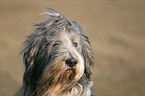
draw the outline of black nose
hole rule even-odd
[[[77,64],[77,60],[75,59],[67,59],[65,62],[68,66],[73,67]]]

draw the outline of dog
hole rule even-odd
[[[90,42],[88,38],[80,26],[74,21],[72,21],[67,18],[56,11],[50,8],[49,7],[49,12],[42,13],[41,15],[45,15],[49,18],[47,20],[41,23],[33,25],[37,28],[31,34],[25,41],[23,45],[24,47],[22,52],[25,65],[25,71],[23,77],[23,84],[21,88],[17,93],[16,96],[95,96],[92,89],[93,81],[91,77],[92,71],[91,73],[90,67],[95,64],[94,63],[94,59],[93,52]]]

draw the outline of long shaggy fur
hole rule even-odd
[[[29,36],[28,37],[24,43],[23,56],[23,57],[25,64],[25,70],[23,78],[23,85],[22,87],[16,95],[19,96],[94,96],[91,87],[93,84],[93,80],[92,82],[91,75],[90,66],[92,66],[94,62],[93,52],[88,38],[85,34],[80,26],[75,22],[68,19],[64,16],[52,9],[47,9],[51,12],[47,12],[40,14],[42,15],[46,15],[49,19],[41,23],[34,25],[37,27],[35,31]],[[75,67],[71,68],[67,66],[65,61],[70,58],[74,58],[78,61]]]

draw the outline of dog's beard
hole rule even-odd
[[[68,82],[73,82],[76,76],[76,71],[78,71],[74,68],[65,68],[65,70],[63,70],[65,71],[60,70],[60,74],[58,72],[58,76],[59,76],[57,81],[58,83],[59,84],[64,87],[65,85],[66,87],[66,84],[70,83]],[[62,71],[62,74],[61,72]]]
[[[62,82],[64,78],[65,81],[71,81],[75,78],[76,74],[76,69],[66,69],[63,75],[62,80]]]
[[[81,66],[81,64],[79,63],[74,67],[72,68],[67,66],[62,59],[58,59],[58,58],[56,59],[52,62],[49,65],[46,69],[45,71],[44,69],[43,77],[41,79],[39,83],[40,86],[37,88],[42,88],[41,90],[39,89],[37,90],[39,91],[38,96],[40,92],[41,93],[45,92],[44,93],[44,94],[52,96],[61,96],[65,95],[67,96],[67,95],[71,90],[73,86],[77,83],[81,76],[82,76],[83,72],[84,71],[80,71],[83,69],[77,68]],[[81,74],[80,72],[81,72],[82,72]],[[57,60],[59,61],[56,61]]]

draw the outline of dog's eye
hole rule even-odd
[[[78,45],[78,43],[74,41],[73,42],[73,46],[77,47]]]
[[[57,42],[52,46],[58,46],[59,44],[59,42]]]
[[[59,20],[55,20],[56,24]]]
[[[60,45],[57,43],[52,46],[55,46]]]

